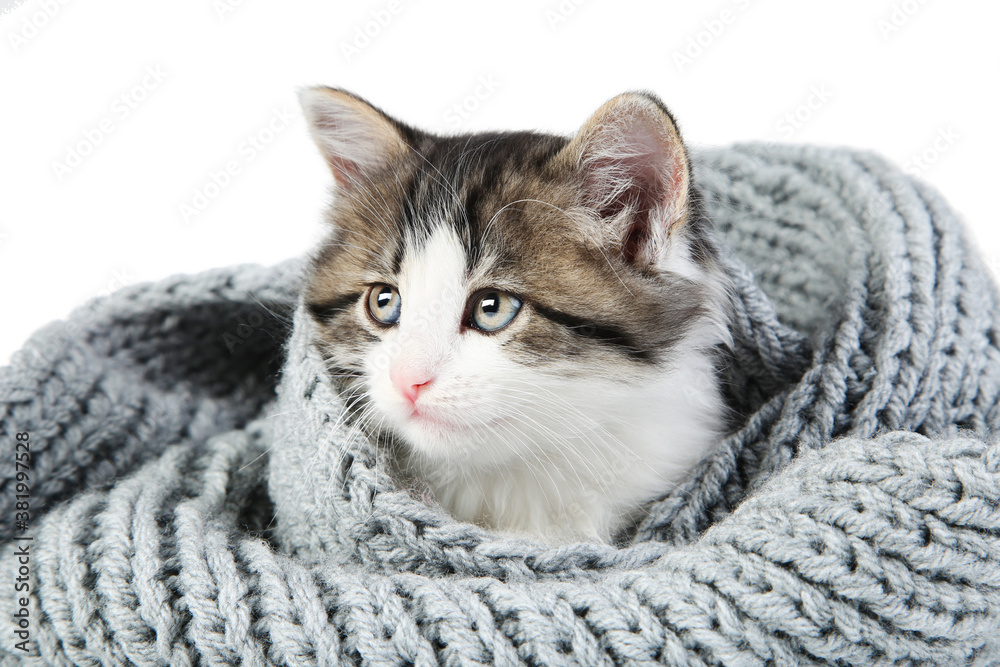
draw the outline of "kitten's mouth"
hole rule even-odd
[[[468,431],[486,426],[492,426],[504,420],[501,418],[495,418],[484,424],[472,424],[465,422],[458,422],[440,417],[432,411],[411,406],[408,419],[411,423],[440,432],[455,433]]]
[[[448,420],[441,419],[425,409],[422,411],[418,408],[413,406],[409,415],[409,420],[414,423],[440,430],[444,430],[450,432],[464,430],[468,428],[464,425],[458,424]]]

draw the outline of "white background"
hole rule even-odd
[[[37,328],[90,298],[127,283],[240,262],[272,263],[305,252],[322,234],[320,219],[330,179],[299,118],[294,91],[303,85],[326,84],[348,88],[411,124],[438,131],[533,128],[569,134],[608,97],[631,88],[656,91],[674,112],[689,144],[716,144],[764,139],[874,148],[937,186],[964,215],[985,257],[995,269],[1000,255],[995,158],[1000,150],[998,98],[1000,2],[858,0],[818,3],[784,0],[718,0],[706,2],[514,1],[491,3],[384,0],[358,2],[199,0],[151,3],[110,0],[0,0],[0,79],[0,364]],[[219,189],[210,185],[230,161],[240,171]],[[196,211],[185,220],[182,204]]]

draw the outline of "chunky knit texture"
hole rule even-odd
[[[806,147],[739,146],[695,153],[696,181],[725,244],[740,303],[726,385],[737,421],[733,432],[677,491],[651,505],[647,518],[616,546],[585,544],[554,548],[455,522],[432,501],[396,487],[379,467],[372,444],[343,424],[343,407],[309,341],[310,321],[296,305],[298,261],[272,268],[236,267],[123,290],[38,333],[0,375],[0,440],[10,443],[18,430],[32,434],[32,651],[27,657],[13,649],[9,630],[0,646],[0,658],[50,664],[405,664],[940,665],[1000,664],[1000,448],[991,435],[999,424],[998,293],[942,198],[870,154]],[[12,483],[5,473],[0,514],[4,527],[0,566],[5,582],[14,579]],[[15,601],[0,595],[0,614],[9,619]]]

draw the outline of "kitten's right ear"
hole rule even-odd
[[[408,150],[403,127],[373,105],[343,90],[325,87],[312,87],[300,91],[299,98],[313,138],[341,187],[349,187],[369,180],[375,173],[396,161]]]

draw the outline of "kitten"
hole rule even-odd
[[[604,104],[571,139],[528,131],[439,136],[411,128],[348,92],[316,87],[300,94],[313,137],[335,177],[335,198],[328,214],[333,233],[314,258],[305,294],[320,348],[356,422],[376,438],[395,475],[429,489],[455,518],[499,530],[531,535],[553,543],[584,539],[608,541],[638,517],[642,505],[665,494],[722,438],[725,409],[714,363],[716,347],[728,343],[729,288],[692,188],[688,156],[671,115],[655,95],[625,93]]]

